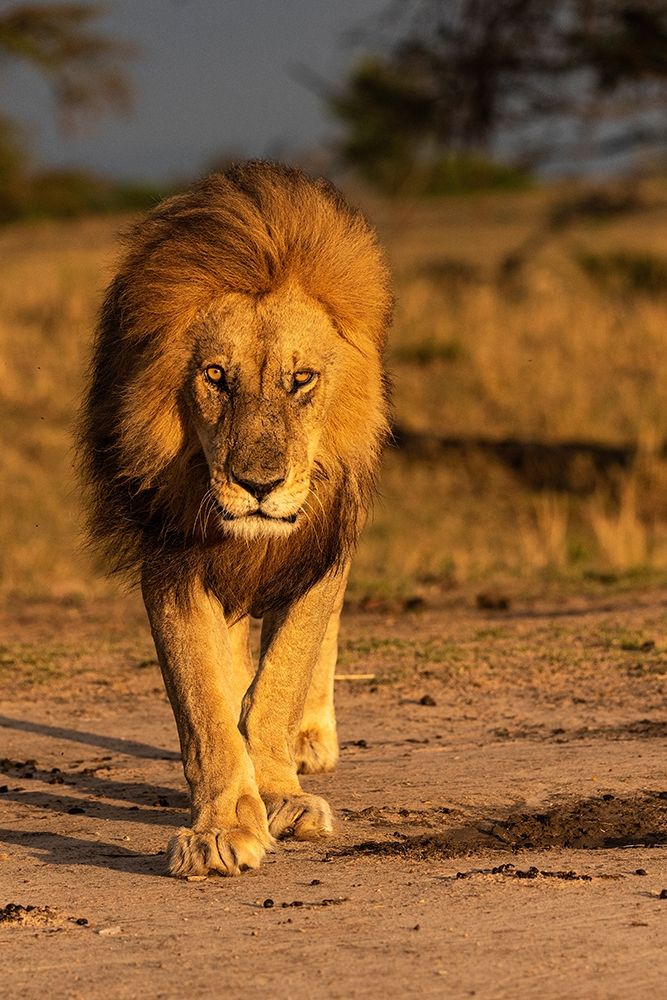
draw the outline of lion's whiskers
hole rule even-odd
[[[205,537],[208,528],[208,524],[212,514],[215,509],[215,498],[211,490],[211,494],[207,500],[207,507],[204,524],[203,531],[203,536]]]
[[[199,526],[203,538],[205,538],[208,521],[210,514],[210,508],[208,510],[205,523],[203,515],[205,507],[213,500],[213,488],[209,486],[203,495],[197,510],[192,529],[192,535],[194,536]]]
[[[306,521],[312,529],[312,533],[316,543],[317,543],[320,554],[323,552],[323,547],[321,538],[319,532],[320,524],[306,498],[302,507]],[[320,505],[324,511],[324,509],[320,501]]]

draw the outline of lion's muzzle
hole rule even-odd
[[[285,482],[285,476],[280,476],[269,480],[263,479],[256,479],[240,478],[232,469],[231,474],[232,480],[239,486],[254,497],[260,503],[274,490]]]

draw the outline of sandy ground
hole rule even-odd
[[[16,604],[0,614],[0,736],[0,942],[2,997],[19,998],[241,997],[258,991],[280,998],[346,998],[350,997],[613,998],[667,996],[667,855],[667,592],[518,604],[499,612],[469,606],[411,609],[380,605],[346,614],[337,688],[342,754],[336,773],[305,778],[306,787],[329,797],[339,819],[335,837],[322,845],[283,843],[259,870],[237,878],[179,882],[164,875],[164,848],[170,832],[187,820],[187,801],[173,725],[141,610],[134,599],[88,605]]]

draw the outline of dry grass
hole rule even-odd
[[[635,467],[584,496],[532,489],[494,461],[473,455],[457,462],[410,460],[395,452],[387,456],[381,499],[362,544],[352,583],[353,593],[409,594],[489,579],[516,580],[667,568],[667,516],[664,462],[655,456],[667,434],[667,291],[613,293],[594,281],[576,262],[585,254],[609,255],[616,268],[625,253],[660,262],[667,223],[667,190],[652,189],[653,209],[633,216],[582,224],[569,230],[531,259],[519,285],[503,289],[492,279],[499,261],[537,225],[554,193],[468,198],[416,205],[372,207],[396,270],[398,305],[390,361],[394,373],[397,421],[410,429],[444,435],[639,444],[641,455]],[[79,551],[79,515],[72,467],[71,434],[95,313],[114,258],[115,234],[123,219],[15,227],[0,232],[0,324],[3,514],[0,524],[0,594],[49,595],[103,593],[108,586]],[[656,207],[656,193],[666,201]]]
[[[635,441],[648,425],[662,441],[667,433],[667,285],[663,297],[605,295],[575,263],[581,246],[601,253],[641,234],[648,253],[667,261],[662,243],[667,226],[667,206],[632,217],[633,229],[627,220],[581,224],[529,261],[522,284],[502,291],[492,279],[500,260],[538,224],[545,196],[514,195],[510,204],[493,198],[445,203],[415,210],[415,219],[394,236],[390,224],[383,224],[396,268],[398,297],[393,356],[397,361],[396,402],[399,418],[415,430],[467,435],[510,436],[553,441],[582,438],[607,443]],[[438,260],[450,263],[456,254],[474,268],[472,280],[436,267]],[[431,365],[424,363],[430,349]]]
[[[99,586],[85,558],[80,554],[77,489],[73,474],[72,427],[82,384],[94,317],[110,267],[118,220],[14,227],[0,233],[0,354],[3,374],[0,389],[0,421],[2,428],[0,474],[4,487],[3,514],[0,531],[0,591],[27,594],[70,594]]]

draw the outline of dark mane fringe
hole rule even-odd
[[[208,470],[181,396],[191,352],[188,332],[202,314],[231,291],[262,295],[294,277],[331,314],[341,335],[359,349],[360,365],[382,379],[380,359],[392,306],[386,265],[374,233],[360,213],[349,206],[331,184],[277,164],[253,161],[202,181],[188,193],[166,200],[131,230],[125,259],[109,289],[101,313],[78,434],[80,466],[87,497],[89,544],[112,571],[135,583],[145,574],[162,576],[172,586],[176,580],[185,596],[193,579],[203,580],[220,598],[227,614],[270,611],[306,592],[323,575],[341,565],[354,546],[373,491],[381,449],[387,430],[387,396],[368,416],[368,425],[321,458],[325,468],[313,478],[317,498],[305,524],[289,536],[251,543],[224,536],[222,527],[211,523],[204,534],[197,522],[198,508],[208,487]],[[347,451],[361,432],[368,439],[363,458],[350,459]]]

